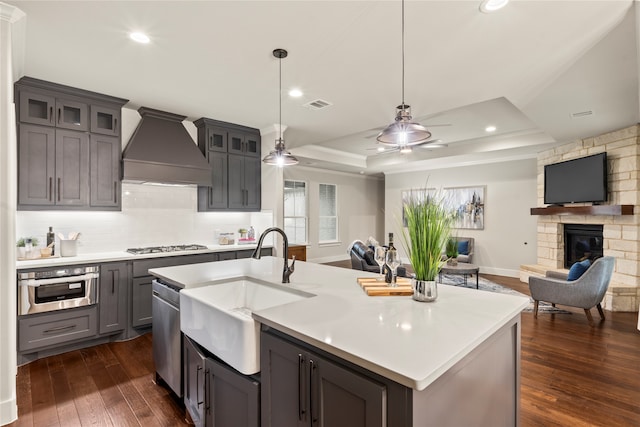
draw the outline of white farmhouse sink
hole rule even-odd
[[[240,372],[246,375],[254,374],[260,371],[260,324],[251,317],[252,312],[286,304],[313,296],[312,294],[246,277],[240,277],[223,281],[202,287],[180,291],[180,316],[181,330],[199,344]]]

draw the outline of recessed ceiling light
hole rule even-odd
[[[294,88],[289,91],[289,96],[293,97],[295,98],[300,97],[304,94],[303,93],[300,89]]]
[[[377,151],[380,152],[384,152],[385,150],[385,148],[381,146],[377,148]]]
[[[479,8],[481,12],[486,13],[490,13],[498,10],[504,7],[508,4],[509,0],[482,0],[482,1]]]
[[[150,38],[145,34],[141,32],[133,32],[129,34],[130,38],[138,43],[147,44],[150,42]]]
[[[490,125],[489,127],[488,125],[485,129],[486,132],[493,132],[497,130],[496,126]]]
[[[400,153],[407,154],[412,152],[412,147],[410,146],[406,146],[400,149]]]

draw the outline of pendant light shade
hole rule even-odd
[[[378,141],[383,144],[401,148],[409,146],[421,144],[429,140],[432,134],[423,126],[418,123],[413,122],[409,105],[399,105],[397,108],[395,122],[386,127],[377,137]]]
[[[268,155],[263,158],[263,162],[266,164],[279,166],[279,167],[298,164],[298,159],[286,150],[284,140],[282,136],[282,72],[281,67],[282,59],[288,57],[288,52],[283,49],[275,49],[273,52],[274,57],[279,58],[279,116],[278,137],[275,142],[275,148]]]
[[[412,121],[411,111],[410,106],[405,104],[404,100],[405,76],[404,51],[405,15],[404,10],[404,0],[402,0],[402,96],[402,104],[396,107],[396,114],[395,121],[384,129],[376,138],[380,143],[402,149],[404,147],[426,143],[432,135],[424,126]]]

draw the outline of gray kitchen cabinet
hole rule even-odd
[[[228,138],[228,153],[237,154],[253,157],[260,157],[261,148],[260,146],[261,140],[259,134],[252,132],[246,132],[230,131]]]
[[[58,98],[56,101],[56,117],[55,124],[56,128],[62,128],[81,131],[87,131],[89,127],[88,113],[89,107],[87,103]]]
[[[19,207],[34,206],[68,206],[75,207],[88,205],[89,190],[87,177],[89,172],[89,142],[87,133],[23,124],[20,127],[20,138],[18,168],[18,199]]]
[[[184,371],[183,369],[184,393],[183,400],[186,408],[193,422],[196,427],[203,427],[205,424],[205,357],[196,344],[184,334],[183,339],[183,361]]]
[[[295,427],[320,425],[327,426],[374,427],[387,425],[387,392],[386,385],[321,356],[312,351],[264,331],[261,334],[261,379],[262,383],[261,406],[262,427]]]
[[[99,334],[108,334],[122,331],[127,327],[127,294],[129,283],[128,262],[113,263],[103,264],[100,267],[99,298]]]
[[[261,188],[260,159],[241,155],[228,154],[229,186],[228,197],[229,209],[245,211],[259,210],[261,202]]]
[[[132,282],[131,297],[131,326],[135,328],[142,327],[151,326],[152,322],[152,276],[144,276],[146,277],[133,278]]]
[[[41,349],[53,347],[83,339],[95,337],[97,330],[97,307],[93,305],[87,307],[62,310],[39,314],[34,314],[18,317],[18,352],[35,351]]]
[[[149,327],[152,323],[152,284],[153,276],[149,275],[148,270],[153,268],[157,268],[217,261],[218,257],[218,253],[206,253],[202,254],[195,254],[143,259],[133,261],[132,266],[133,275],[131,295],[131,324],[132,328]]]
[[[120,160],[121,156],[120,129],[120,109],[128,100],[100,94],[24,76],[15,85],[18,131],[18,210],[120,210]],[[115,140],[106,140],[109,135]]]
[[[55,152],[56,145],[55,140],[55,129],[48,127],[23,124],[19,129],[21,142],[18,151],[18,204],[23,206],[28,205],[54,205],[54,191],[55,163],[56,159]]]
[[[89,175],[89,139],[86,133],[73,131],[56,129],[55,169],[54,196],[56,205],[69,206],[87,206],[89,201],[89,183],[87,179]]]
[[[228,205],[228,174],[227,170],[228,154],[217,151],[207,151],[206,157],[211,167],[212,178],[210,187],[198,186],[198,209],[201,211],[226,209]]]
[[[260,135],[259,130],[206,118],[200,118],[194,122],[198,130],[198,147],[207,158],[212,169],[211,186],[198,188],[198,211],[259,211],[261,206],[261,184]]]
[[[50,126],[67,129],[83,131],[88,131],[88,114],[89,108],[87,103],[57,97],[51,94],[41,93],[37,91],[20,91],[20,110],[19,112],[20,122]]]
[[[260,423],[260,383],[255,377],[243,375],[208,353],[188,337],[184,336],[183,346],[184,380],[184,404],[195,426],[202,427],[258,427]]]
[[[120,178],[121,164],[121,148],[120,139],[116,137],[97,134],[90,135],[90,207],[105,207],[115,208],[119,210],[121,206],[121,182]]]
[[[90,131],[94,133],[117,137],[120,135],[120,120],[121,114],[120,109],[107,107],[100,105],[91,105],[91,118],[90,122],[91,124]]]

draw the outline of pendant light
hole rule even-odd
[[[418,123],[412,121],[411,110],[409,105],[405,104],[404,98],[405,78],[404,49],[405,16],[404,7],[404,0],[402,0],[402,104],[396,107],[396,116],[395,121],[383,130],[376,138],[380,143],[398,148],[401,148],[426,143],[432,134],[423,126]]]
[[[287,57],[288,53],[285,49],[275,49],[273,52],[273,56],[279,59],[279,114],[278,137],[275,142],[275,148],[268,155],[264,157],[263,162],[266,164],[275,165],[280,167],[285,166],[298,164],[298,159],[286,150],[284,140],[282,137],[282,76],[281,67],[282,59]]]

